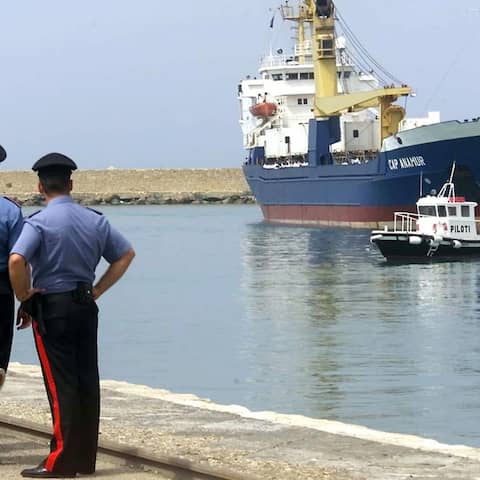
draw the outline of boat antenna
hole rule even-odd
[[[450,176],[449,183],[452,183],[453,182],[453,178],[456,164],[455,160],[452,165],[451,175]]]

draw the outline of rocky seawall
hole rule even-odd
[[[89,205],[109,204],[116,205],[169,204],[241,204],[254,203],[255,201],[244,178],[242,170],[234,168],[224,168],[220,169],[118,169],[77,171],[73,173],[73,197],[82,204]],[[8,196],[23,205],[41,205],[43,201],[37,190],[38,176],[32,171],[0,171],[0,193]]]

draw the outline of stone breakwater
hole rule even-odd
[[[81,170],[73,173],[73,197],[82,204],[89,205],[110,204],[114,205],[171,204],[239,204],[254,203],[255,201],[244,178],[242,170],[235,168],[223,168],[219,169],[133,169]],[[43,201],[37,190],[38,176],[32,171],[0,171],[0,192],[23,205],[41,205]]]

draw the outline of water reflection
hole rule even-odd
[[[414,433],[449,442],[479,445],[480,370],[479,263],[473,262],[387,266],[377,252],[369,248],[367,230],[282,228],[255,223],[259,213],[255,207],[244,206],[142,206],[134,207],[108,207],[107,216],[134,244],[138,255],[126,278],[101,300],[100,363],[103,378],[113,378],[206,397],[223,404],[237,403],[255,410],[268,409],[362,424],[384,430]],[[30,335],[22,332],[15,339],[14,360],[26,363],[38,363]]]
[[[359,423],[386,430],[413,433],[451,442],[479,444],[480,422],[475,421],[480,403],[480,381],[477,374],[480,367],[480,350],[476,343],[480,333],[478,318],[479,271],[477,262],[441,263],[387,266],[377,252],[369,247],[369,232],[364,230],[283,228],[254,223],[247,227],[242,242],[243,267],[242,294],[245,304],[245,316],[242,352],[246,362],[252,366],[249,382],[265,386],[252,391],[251,403],[269,404],[278,410]]]

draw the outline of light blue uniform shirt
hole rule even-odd
[[[5,197],[0,197],[0,272],[5,272],[8,268],[8,259],[10,251],[20,234],[23,224],[23,217],[20,207],[13,201]]]
[[[111,227],[107,219],[100,213],[75,203],[70,196],[62,195],[51,200],[44,209],[26,218],[23,229],[11,252],[23,256],[32,268],[33,287],[43,289],[48,293],[58,293],[74,290],[79,282],[94,284],[95,270],[102,256],[110,263],[116,261],[131,248],[131,244],[115,229]]]

